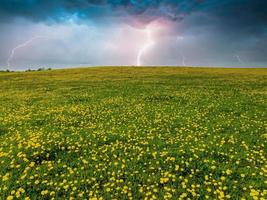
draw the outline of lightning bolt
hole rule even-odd
[[[15,55],[16,51],[29,45],[35,41],[35,40],[43,38],[47,38],[44,36],[35,36],[23,43],[18,45],[12,49],[10,54],[6,62],[7,62],[8,67],[10,67],[10,65]]]
[[[244,63],[239,55],[234,55],[234,56],[240,64],[243,64]]]
[[[148,48],[151,48],[155,43],[152,38],[151,34],[151,30],[148,28],[146,28],[147,41],[143,47],[139,50],[137,57],[137,66],[141,66],[142,64],[142,58],[145,53],[146,52],[150,49]]]

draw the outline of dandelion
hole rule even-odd
[[[13,200],[14,198],[14,196],[9,196],[8,195],[7,200]]]
[[[41,190],[41,195],[45,196],[46,195],[47,195],[49,191],[47,190],[43,190],[42,192]]]
[[[162,183],[163,184],[168,182],[169,180],[169,178],[160,178],[160,183]]]
[[[30,167],[34,167],[35,166],[35,162],[31,162],[29,165]]]

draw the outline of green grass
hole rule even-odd
[[[197,68],[138,68],[122,67],[112,68],[104,67],[102,68],[92,68],[28,72],[0,73],[0,199],[23,199],[27,197],[31,199],[119,199],[177,199],[181,198],[198,199],[267,199],[267,161],[266,157],[267,135],[266,127],[267,85],[267,69],[219,69]]]

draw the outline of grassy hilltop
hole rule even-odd
[[[177,199],[181,198],[200,199],[267,199],[267,147],[267,112],[267,69],[216,69],[194,68],[156,68],[104,67],[31,72],[0,73],[0,199]]]

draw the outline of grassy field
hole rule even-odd
[[[267,69],[215,69],[193,68],[108,68],[96,68],[74,69],[31,72],[0,73],[0,199],[205,199],[267,199],[267,130]]]

